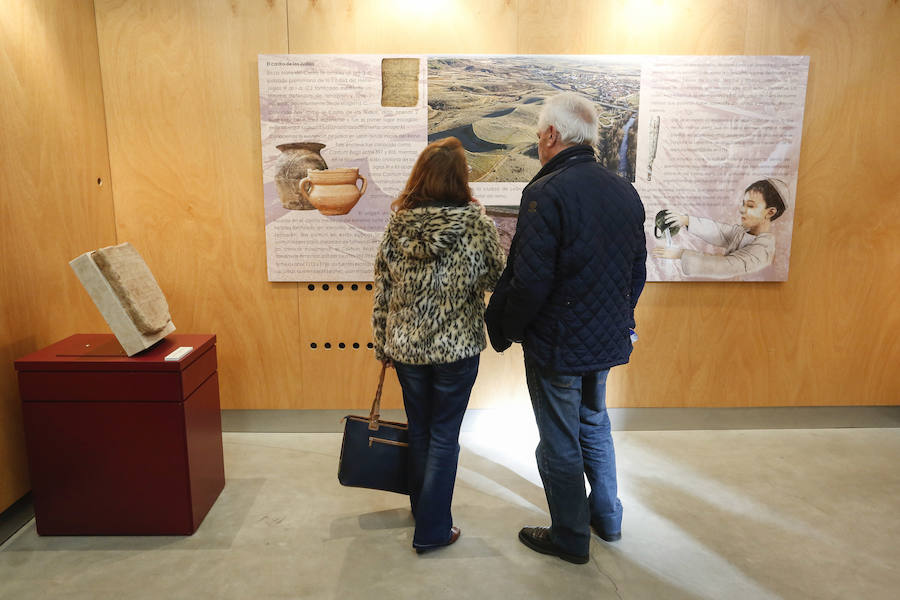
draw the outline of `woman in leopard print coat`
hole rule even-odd
[[[479,355],[486,345],[483,322],[485,292],[492,289],[503,268],[504,260],[496,227],[470,194],[465,154],[458,139],[449,137],[430,144],[419,156],[405,188],[396,201],[376,259],[373,322],[376,359],[393,363],[398,375],[409,424],[410,476],[410,502],[416,522],[413,546],[420,552],[454,543],[460,531],[454,526],[450,509],[459,453],[458,434],[478,368]]]

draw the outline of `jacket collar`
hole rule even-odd
[[[589,145],[575,145],[561,151],[557,154],[544,165],[529,183],[529,186],[536,181],[547,174],[560,169],[564,166],[578,162],[596,161],[593,147]]]

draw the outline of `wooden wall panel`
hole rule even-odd
[[[900,151],[879,131],[893,131],[900,123],[888,100],[898,94],[898,80],[881,57],[886,48],[896,56],[900,50],[898,6],[890,2],[787,2],[753,2],[748,5],[745,54],[801,54],[811,56],[789,282],[730,285],[726,284],[651,284],[651,303],[642,302],[639,319],[645,335],[633,362],[621,377],[620,403],[629,406],[655,406],[664,394],[672,406],[756,406],[897,404],[900,400],[900,380],[892,367],[900,357],[900,314],[891,299],[895,284],[884,274],[898,272],[900,257],[884,224],[898,217]],[[661,321],[680,322],[680,352],[669,352],[670,335],[656,336]],[[690,308],[685,314],[674,300],[675,290],[686,291]],[[645,374],[662,359],[666,365],[650,379]],[[722,307],[718,313],[705,310],[713,304]]]
[[[96,33],[91,2],[14,0],[0,3],[0,221],[0,435],[0,512],[29,491],[18,389],[13,360],[78,331],[103,331],[106,325],[68,265],[68,261],[85,251],[116,243],[110,184]]]
[[[168,298],[173,320],[179,331],[217,333],[222,408],[292,408],[304,393],[300,370],[297,285],[267,283],[262,193],[257,64],[258,53],[287,53],[286,7],[284,1],[255,1],[209,2],[96,0],[96,14],[110,142],[118,238],[130,242],[142,253]]]
[[[290,53],[516,53],[516,3],[511,0],[337,0],[326,2],[315,0],[289,0],[288,24],[290,31]]]
[[[315,382],[310,392],[297,399],[293,407],[302,409],[345,408],[364,409],[371,405],[381,364],[374,359],[373,351],[366,346],[373,341],[371,326],[372,292],[366,289],[367,283],[340,283],[330,282],[326,291],[321,283],[300,285],[300,309],[301,367],[299,374],[304,381]],[[482,354],[481,370],[483,375],[477,380],[470,408],[500,408],[528,399],[522,368],[522,354],[518,347],[502,354],[487,351]],[[402,408],[402,393],[394,371],[387,372],[382,401],[383,408]],[[360,348],[352,348],[355,342]]]
[[[560,41],[546,25],[554,22],[554,13],[561,12],[562,29],[588,27],[587,43],[573,50],[582,53],[737,54],[804,54],[812,56],[789,282],[755,284],[649,283],[638,310],[639,341],[631,365],[616,369],[610,380],[609,406],[733,406],[893,404],[900,402],[900,379],[891,369],[900,357],[900,313],[891,299],[894,285],[885,274],[898,272],[900,258],[883,223],[897,219],[900,156],[892,138],[878,133],[897,130],[900,120],[890,106],[900,83],[884,54],[900,57],[900,26],[897,3],[886,0],[859,2],[725,2],[710,0],[702,2],[570,2],[562,4],[519,2],[519,51],[533,53],[570,52],[571,40]],[[877,324],[864,315],[878,315]]]
[[[900,311],[893,300],[900,260],[894,231],[900,219],[900,153],[893,135],[900,127],[896,105],[900,84],[895,72],[900,52],[900,6],[895,0],[699,0],[514,0],[419,2],[403,0],[229,0],[98,0],[94,3],[57,0],[14,0],[0,4],[0,231],[0,301],[0,351],[7,367],[0,374],[0,509],[27,491],[19,409],[12,359],[76,331],[108,330],[66,263],[82,251],[130,240],[146,258],[168,297],[178,330],[217,333],[224,408],[364,408],[370,401],[378,366],[366,350],[310,348],[312,342],[369,342],[370,291],[334,293],[266,281],[256,60],[258,53],[808,54],[812,56],[789,282],[768,284],[650,283],[638,311],[640,339],[631,365],[614,370],[609,392],[610,406],[729,406],[897,404],[900,400]],[[527,404],[519,349],[499,355],[486,351],[471,406],[480,408]],[[385,406],[399,406],[399,389],[391,375]]]
[[[749,0],[724,1],[720,0],[674,1],[642,0],[615,1],[579,0],[563,0],[552,2],[521,0],[518,4],[518,53],[525,54],[743,54],[746,30],[746,18]]]
[[[769,365],[745,365],[729,368],[729,380],[735,387],[717,388],[709,376],[722,369],[718,361],[697,360],[697,350],[714,340],[717,345],[728,348],[741,343],[743,328],[734,328],[734,322],[747,318],[747,303],[754,304],[742,285],[695,283],[651,283],[644,289],[637,315],[639,339],[630,365],[615,368],[608,382],[608,405],[614,407],[627,406],[744,405],[746,397],[768,399],[767,377],[756,378],[758,370]],[[567,0],[561,3],[529,2],[519,2],[518,53],[527,54],[744,54],[748,1],[724,2],[717,0],[693,2],[617,1]],[[750,318],[762,319],[762,314]]]
[[[810,54],[811,63],[790,282],[765,284],[675,283],[649,284],[638,311],[640,339],[631,365],[614,370],[609,391],[610,406],[732,406],[894,404],[900,401],[900,379],[887,368],[898,362],[898,310],[891,305],[892,274],[898,272],[898,251],[890,246],[898,209],[898,155],[890,133],[900,124],[893,109],[898,80],[890,71],[900,50],[898,4],[890,1],[611,0],[414,2],[401,0],[234,0],[230,2],[96,0],[119,241],[132,240],[145,255],[171,301],[179,330],[212,331],[220,336],[223,406],[230,408],[362,408],[370,402],[377,365],[366,350],[311,348],[310,343],[368,342],[371,292],[340,291],[266,282],[259,149],[256,53]],[[497,355],[487,350],[471,406],[484,408],[526,403],[520,350]],[[388,383],[387,406],[399,406],[399,392],[393,379]]]
[[[514,3],[503,0],[463,0],[459,2],[427,2],[400,0],[376,0],[323,2],[288,0],[288,21],[291,53],[516,53],[516,12]],[[332,282],[327,293],[318,284],[314,292],[300,286],[300,331],[303,381],[313,382],[312,392],[299,400],[298,408],[366,408],[371,402],[379,369],[371,351],[367,349],[338,348],[336,343],[371,342],[372,294],[364,289],[365,282],[359,282],[360,290],[338,292]],[[397,408],[402,406],[400,389],[394,371],[389,370],[383,396],[384,408]],[[505,380],[503,373],[518,372],[518,363],[506,364],[507,358],[497,356],[493,361],[499,369],[496,379]],[[333,345],[331,349],[322,348],[323,340],[330,340]],[[471,406],[480,406],[477,393]],[[314,341],[318,344],[316,350],[309,347]]]
[[[368,344],[372,343],[371,317],[372,293],[365,282],[358,282],[356,291],[352,289],[353,283],[301,284],[300,289],[300,302],[301,376],[304,381],[315,382],[310,393],[298,399],[298,408],[366,408],[370,406],[375,393],[380,366]],[[382,401],[383,408],[397,408],[402,406],[401,392],[394,371],[387,372]]]
[[[900,150],[890,132],[900,130],[900,118],[893,106],[900,91],[900,82],[892,65],[900,58],[900,8],[894,1],[808,3],[754,2],[748,17],[747,53],[807,54],[812,56],[803,137],[791,277],[784,291],[784,304],[794,312],[780,316],[779,323],[786,335],[775,341],[776,353],[785,360],[773,379],[786,382],[781,404],[814,404],[823,399],[828,403],[893,404],[900,402],[900,387],[895,367],[900,356],[900,313],[893,298],[896,284],[888,274],[900,272],[900,256],[890,224],[900,218]]]

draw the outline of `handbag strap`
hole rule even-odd
[[[377,389],[372,405],[369,416],[369,430],[377,430],[379,427],[378,423],[380,416],[380,404],[387,363],[383,361]]]

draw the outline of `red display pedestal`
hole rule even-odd
[[[224,474],[215,335],[172,334],[153,347],[129,359],[111,334],[77,334],[16,361],[37,529],[39,535],[169,535],[194,533],[224,487]],[[164,357],[180,346],[192,346],[194,350],[179,360],[166,362]]]

